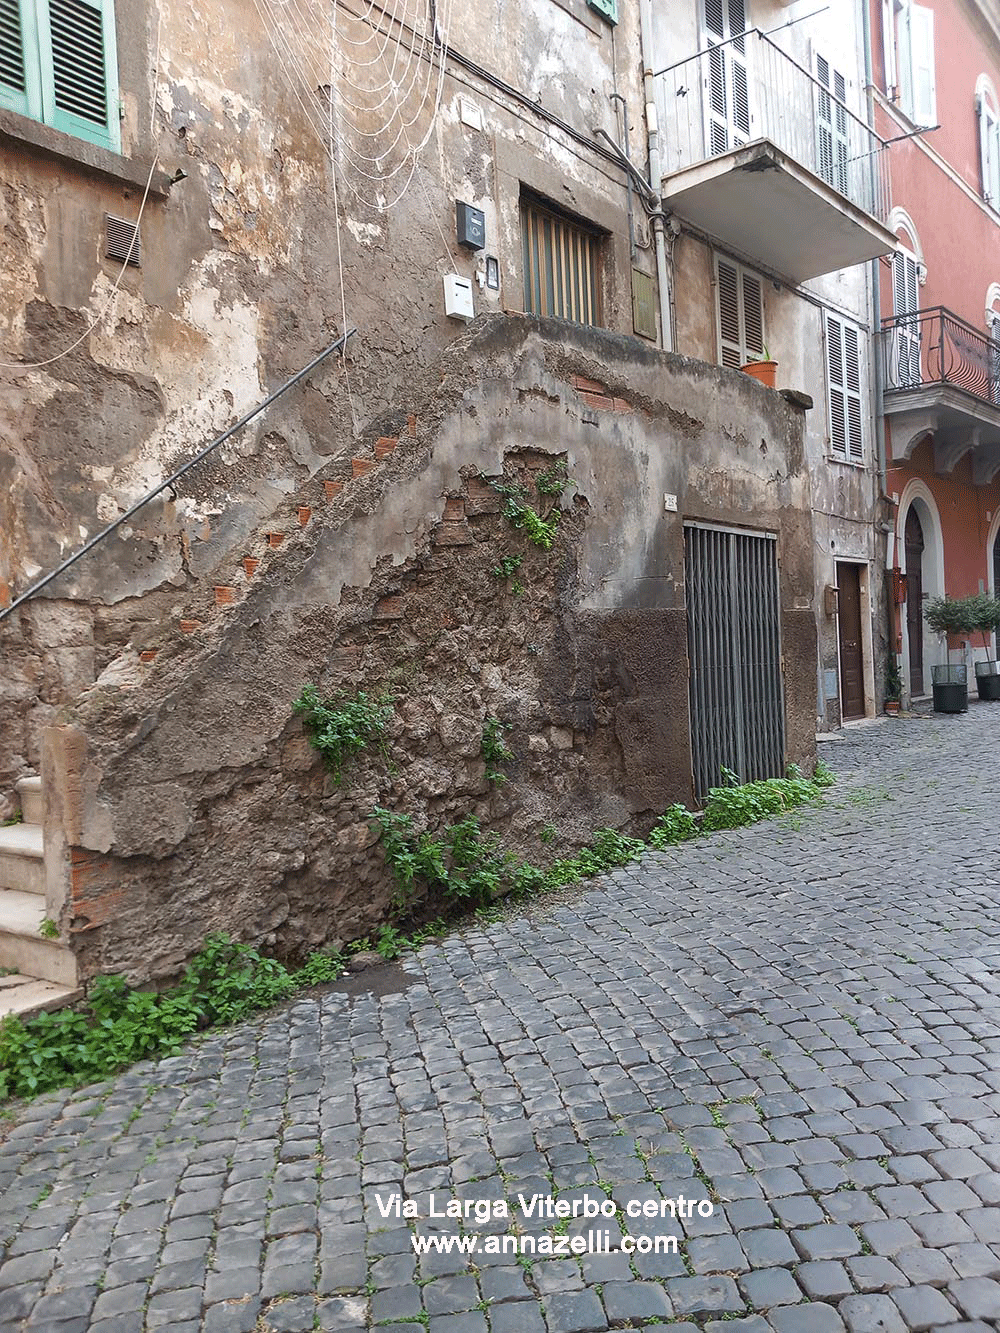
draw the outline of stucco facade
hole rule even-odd
[[[881,336],[882,409],[891,527],[888,555],[897,576],[893,626],[901,676],[907,696],[931,693],[931,666],[949,660],[949,651],[923,621],[921,602],[946,594],[955,597],[996,589],[994,554],[1000,509],[1000,414],[998,410],[996,336],[1000,329],[1000,201],[983,161],[984,113],[997,107],[996,91],[1000,84],[1000,30],[994,9],[968,0],[937,0],[923,7],[932,17],[930,104],[920,108],[908,104],[900,64],[898,21],[888,25],[881,6],[872,5],[873,57],[878,124],[886,137],[908,135],[895,147],[893,228],[899,239],[906,280],[900,284],[889,267],[880,271],[880,306],[886,327]],[[950,660],[967,663],[972,686],[972,662],[985,654],[981,643],[951,643]]]

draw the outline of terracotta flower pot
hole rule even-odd
[[[746,363],[741,368],[744,372],[764,385],[772,389],[776,387],[776,378],[778,365],[776,361],[768,360]]]
[[[900,700],[886,700],[884,704],[884,710],[886,715],[893,716],[898,716],[900,712]]]

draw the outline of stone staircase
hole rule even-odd
[[[15,784],[21,807],[22,823],[0,827],[0,1018],[12,1013],[23,1014],[60,1007],[77,998],[75,957],[69,948],[60,938],[48,938],[42,931],[47,915],[43,828],[43,795],[40,777],[25,777]]]

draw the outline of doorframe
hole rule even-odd
[[[836,585],[839,589],[838,567],[842,564],[855,566],[858,570],[862,666],[862,679],[864,698],[864,719],[874,718],[876,714],[875,703],[875,687],[873,613],[870,588],[870,561],[858,558],[838,558],[834,561],[834,574]],[[841,725],[844,725],[842,689],[843,675],[840,646],[841,641],[839,621],[839,600],[838,596],[837,630],[838,700]],[[863,720],[859,718],[850,720],[851,723]]]
[[[916,477],[907,482],[898,502],[896,521],[896,546],[898,566],[902,577],[906,575],[906,551],[905,530],[906,518],[911,507],[916,506],[924,537],[924,552],[922,564],[922,578],[925,601],[944,595],[945,588],[943,531],[935,498],[926,483]],[[922,619],[925,674],[925,691],[930,668],[936,660],[939,652],[939,637],[932,632]],[[906,698],[910,697],[909,687],[910,655],[904,615],[900,635],[902,650],[901,674]]]

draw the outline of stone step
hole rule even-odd
[[[44,897],[46,889],[43,855],[43,833],[40,826],[29,823],[0,827],[0,889],[15,890]]]
[[[19,798],[24,824],[43,825],[44,819],[42,781],[40,776],[30,776],[18,780],[14,785]]]
[[[54,1010],[64,1007],[82,997],[84,991],[17,973],[0,976],[0,1019],[12,1014],[27,1017],[44,1010]]]
[[[5,889],[0,891],[0,969],[12,969],[26,977],[53,982],[61,986],[75,987],[77,979],[75,955],[62,941],[44,938],[40,932],[46,909],[45,899],[36,894]]]

